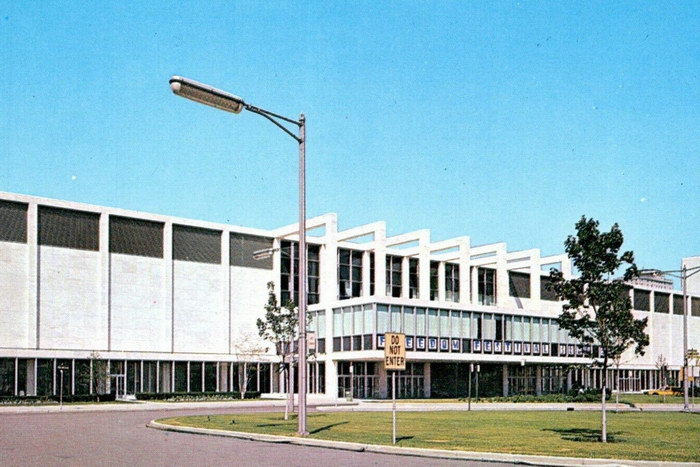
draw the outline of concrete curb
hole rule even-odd
[[[146,427],[165,431],[236,438],[245,440],[281,444],[286,444],[352,451],[440,459],[489,462],[500,462],[525,465],[567,466],[578,466],[621,467],[626,466],[649,467],[659,466],[670,467],[684,467],[697,466],[697,463],[646,461],[587,458],[543,456],[498,453],[442,450],[436,449],[411,448],[314,439],[210,429],[168,425],[153,420],[146,424]]]

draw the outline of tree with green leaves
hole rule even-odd
[[[565,243],[565,250],[579,274],[576,278],[566,279],[560,270],[551,269],[549,287],[564,303],[558,321],[561,328],[567,330],[571,336],[590,348],[595,344],[600,347],[600,355],[592,355],[594,363],[602,369],[602,418],[601,441],[607,442],[606,400],[608,383],[607,370],[627,349],[634,347],[635,355],[643,355],[645,347],[649,345],[649,338],[645,331],[648,318],[637,320],[632,314],[627,282],[638,276],[632,250],[619,253],[623,243],[623,235],[617,224],[613,225],[609,232],[600,232],[598,221],[583,216],[576,224],[576,235],[568,237]],[[623,276],[616,277],[621,271]]]
[[[293,364],[294,344],[299,336],[298,321],[298,310],[295,303],[291,300],[282,306],[278,302],[273,281],[267,283],[268,294],[268,300],[265,306],[265,316],[256,320],[259,336],[275,345],[277,352],[282,358],[282,370],[287,376],[291,376],[291,368]],[[293,389],[292,381],[289,381],[289,400],[285,415],[285,421],[288,417],[289,405],[293,403]],[[311,321],[311,315],[307,312],[306,321],[308,325]]]
[[[88,359],[90,366],[90,371],[87,373],[79,373],[77,378],[79,383],[90,388],[91,394],[95,395],[98,402],[100,401],[100,395],[106,393],[107,391],[109,376],[107,361],[101,358],[99,351],[93,351],[89,354]]]

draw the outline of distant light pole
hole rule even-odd
[[[642,269],[639,274],[650,274],[654,276],[669,276],[678,278],[681,280],[683,299],[683,380],[684,402],[684,411],[690,411],[689,400],[688,375],[688,310],[687,279],[692,276],[700,272],[700,266],[689,268],[683,264],[680,270],[673,270],[663,271],[656,269]]]
[[[304,114],[300,115],[299,120],[295,120],[246,103],[242,98],[202,83],[178,76],[173,76],[169,81],[172,90],[176,95],[225,111],[237,114],[244,109],[262,116],[267,119],[298,142],[299,146],[299,174],[298,178],[299,188],[299,301],[298,305],[299,341],[299,366],[298,370],[299,398],[298,434],[302,436],[308,435],[306,420],[307,409],[306,404],[306,319],[308,274],[306,260],[307,255],[306,244],[306,205],[305,182],[305,155],[306,127]],[[283,122],[297,126],[299,132],[298,136],[281,123]]]
[[[69,370],[70,368],[64,365],[60,365],[56,368],[59,370],[60,374],[60,391],[59,402],[59,406],[62,410],[63,396],[64,374],[64,371]]]

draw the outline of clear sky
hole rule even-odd
[[[65,2],[0,0],[0,190],[254,227],[275,228],[297,219],[297,149],[295,141],[255,114],[230,115],[172,95],[167,79],[177,73],[243,96],[248,102],[293,117],[304,111],[308,121],[308,216],[336,211],[341,229],[386,219],[390,235],[429,227],[435,241],[468,234],[474,245],[506,240],[511,250],[541,247],[543,254],[557,254],[581,214],[599,219],[605,228],[618,221],[640,267],[678,268],[682,256],[700,255],[700,5],[696,2],[409,2],[169,2],[145,1]]]

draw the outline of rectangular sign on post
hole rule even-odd
[[[384,346],[385,366],[386,370],[405,371],[406,365],[406,341],[405,334],[399,333],[385,333],[385,348]]]

